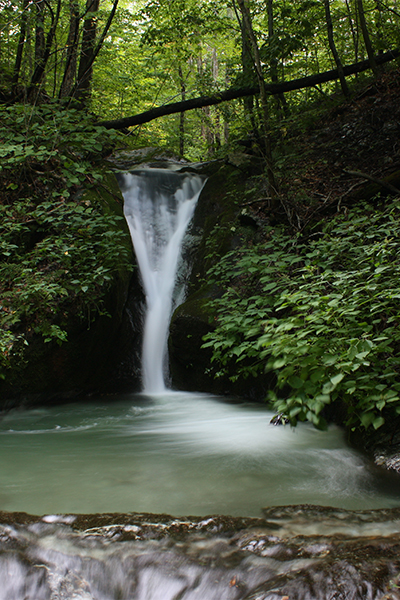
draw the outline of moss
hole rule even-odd
[[[216,285],[210,286],[206,280],[206,274],[209,268],[225,254],[258,236],[257,225],[253,219],[243,219],[243,205],[248,200],[249,188],[249,179],[255,170],[247,162],[245,171],[231,164],[222,163],[217,171],[213,163],[213,171],[206,183],[200,196],[193,220],[192,233],[201,240],[195,252],[191,272],[187,300],[175,310],[171,321],[169,343],[170,368],[173,386],[181,389],[242,396],[256,400],[264,400],[267,384],[264,378],[240,380],[232,383],[230,376],[235,374],[234,367],[228,376],[216,378],[216,370],[211,361],[212,352],[208,349],[202,348],[204,336],[212,330],[213,316],[208,300],[218,296],[225,291]]]

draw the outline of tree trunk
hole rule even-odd
[[[86,104],[90,97],[91,90],[92,70],[97,28],[97,14],[100,0],[86,0],[86,9],[87,17],[84,22],[83,28],[81,52],[80,56],[77,85],[74,94],[76,98]]]
[[[383,9],[381,0],[376,0],[375,12],[376,16],[375,24],[376,26],[376,31],[378,47],[378,52],[382,54],[384,46],[383,23],[383,19],[382,15]]]
[[[44,0],[34,0],[36,10],[35,33],[35,66],[41,63],[44,55],[45,49],[44,21],[45,4]]]
[[[274,28],[273,5],[273,0],[268,0],[267,6],[268,24],[268,34],[269,40],[272,40],[274,35]],[[281,106],[286,117],[290,116],[289,115],[289,108],[285,97],[283,93],[276,95],[278,104],[278,114],[280,111]],[[270,65],[271,71],[271,79],[273,83],[278,83],[278,61],[272,56]]]
[[[370,65],[376,78],[379,74],[376,61],[374,55],[372,45],[369,34],[366,22],[363,4],[363,0],[357,0],[357,5],[360,22],[361,29]]]
[[[246,85],[251,85],[254,78],[254,69],[250,49],[250,44],[243,21],[237,11],[236,4],[234,1],[233,5],[236,17],[240,27],[241,33],[241,57],[243,80]],[[257,138],[257,129],[254,110],[254,103],[252,95],[244,98],[244,109],[245,117],[250,121],[252,134]]]
[[[99,122],[98,125],[103,126],[109,129],[123,129],[129,127],[146,123],[160,117],[181,112],[219,104],[223,102],[248,96],[259,94],[259,87],[247,87],[245,88],[232,88],[213,96],[193,98],[182,102],[174,103],[155,108],[133,116],[116,120]],[[337,69],[289,81],[286,81],[275,84],[265,84],[266,93],[273,95],[315,86],[319,84],[334,80],[339,78]],[[362,72],[370,68],[370,62],[367,60],[355,64],[343,67],[345,76],[348,76]],[[377,65],[383,64],[399,57],[400,53],[400,49],[396,49],[375,57]]]
[[[271,197],[274,198],[277,192],[277,188],[273,168],[273,164],[271,146],[269,120],[269,114],[267,94],[261,63],[258,45],[253,29],[247,0],[238,0],[238,4],[242,15],[244,27],[248,35],[250,41],[253,57],[254,65],[259,87],[262,113],[263,124],[265,144],[265,154],[267,178],[269,183]]]
[[[229,122],[228,120],[224,118],[223,132],[224,136],[224,143],[227,144],[229,140],[230,130],[229,126]],[[228,71],[226,69],[225,74],[225,85],[228,89],[230,82]]]
[[[183,110],[180,114],[179,129],[179,153],[180,157],[184,157],[184,145],[185,123],[185,113]],[[186,101],[186,88],[181,65],[180,64],[178,70],[181,89],[181,94],[182,102]]]
[[[91,92],[91,85],[93,69],[93,64],[101,49],[117,9],[119,0],[114,0],[107,22],[99,39],[97,45],[95,45],[97,28],[96,15],[91,15],[84,23],[81,54],[80,59],[77,83],[71,95],[73,95],[85,105],[90,98]],[[99,4],[99,0],[87,0],[87,12],[90,10],[95,13],[98,11]]]
[[[11,85],[12,85],[12,94],[14,97],[17,92],[17,88],[20,74],[23,52],[25,44],[25,40],[27,28],[27,24],[28,10],[29,0],[24,0],[23,4],[23,8],[21,18],[20,32],[18,42],[18,44]]]
[[[339,77],[340,82],[343,93],[346,98],[349,98],[350,92],[345,78],[342,64],[336,47],[333,35],[333,28],[330,9],[330,0],[324,0],[325,12],[327,28],[329,45],[338,71]]]
[[[66,60],[65,65],[63,78],[59,92],[59,98],[61,98],[69,96],[73,86],[76,74],[79,31],[79,23],[80,19],[79,14],[79,5],[77,0],[70,0],[70,21],[67,42]]]
[[[214,140],[214,135],[211,126],[211,117],[210,113],[209,104],[202,104],[201,132],[201,136],[204,141],[207,148],[207,152],[210,156],[213,152]],[[200,49],[200,54],[197,59],[197,71],[201,81],[203,74],[203,59],[202,54]]]
[[[354,28],[354,25],[351,12],[351,8],[349,2],[349,0],[345,0],[347,10],[347,14],[351,33],[353,41],[355,58],[355,62],[359,61],[358,60],[358,23],[357,14],[358,16],[357,9],[355,13],[356,23],[356,28]]]
[[[218,110],[215,112],[214,129],[215,133],[214,137],[215,141],[215,148],[218,150],[221,146],[220,118]],[[216,48],[213,48],[212,59],[212,72],[214,84],[217,86],[218,79],[219,73],[219,65],[217,52]]]
[[[57,0],[57,10],[55,16],[49,4],[46,5],[50,8],[51,20],[51,25],[46,37],[46,39],[43,50],[44,32],[43,28],[44,18],[44,13],[42,12],[43,4],[43,0],[37,0],[37,6],[42,5],[39,10],[40,18],[37,22],[35,52],[35,59],[36,65],[33,73],[28,91],[28,97],[32,99],[35,97],[39,86],[43,80],[48,59],[49,59],[57,26],[59,19],[61,8],[61,0]]]

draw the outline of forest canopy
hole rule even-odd
[[[248,89],[262,92],[263,85],[284,83],[337,69],[337,80],[319,83],[283,94],[276,94],[268,110],[272,121],[299,109],[302,103],[335,91],[342,91],[346,96],[356,74],[345,77],[342,67],[367,60],[375,74],[379,68],[373,57],[399,47],[400,13],[395,0],[300,0],[294,3],[287,0],[213,0],[139,0],[135,1],[73,0],[0,0],[0,98],[4,103],[56,101],[66,106],[81,106],[95,114],[102,121],[121,119],[176,102],[186,102],[199,97],[215,97],[227,90]],[[262,95],[235,100],[215,106],[203,106],[194,112],[173,114],[131,131],[131,138],[143,144],[164,145],[193,159],[215,152],[230,140],[245,135],[259,126],[265,118]]]

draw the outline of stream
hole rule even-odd
[[[378,469],[364,457],[347,446],[342,430],[332,425],[327,432],[320,432],[307,423],[295,427],[270,425],[272,414],[264,405],[242,404],[213,396],[167,391],[159,395],[132,394],[107,398],[103,401],[10,411],[0,421],[0,510],[23,511],[39,515],[47,513],[148,512],[200,516],[219,513],[247,517],[261,517],[263,507],[290,504],[318,504],[349,509],[389,508],[400,505],[400,484],[395,476]]]
[[[270,424],[271,413],[264,407],[200,394],[169,392],[158,395],[133,394],[56,407],[13,410],[3,416],[0,426],[0,600],[283,600],[326,600],[330,599],[375,600],[396,600],[400,569],[400,491],[397,479],[375,468],[367,459],[346,445],[343,431],[333,426],[323,433],[303,423],[295,429]]]

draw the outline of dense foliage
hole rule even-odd
[[[125,133],[124,144],[132,147],[163,146],[194,161],[220,153],[240,167],[242,158],[235,159],[237,139],[259,161],[265,205],[271,213],[292,203],[285,217],[292,229],[268,228],[264,241],[224,256],[208,275],[225,290],[211,308],[217,314],[216,329],[206,340],[222,373],[234,363],[237,377],[271,372],[277,380],[269,401],[292,423],[306,418],[322,428],[327,405],[340,398],[346,404],[350,426],[381,426],[389,409],[395,412],[399,402],[398,363],[398,261],[399,205],[395,202],[379,212],[363,206],[317,225],[310,237],[294,236],[293,215],[300,215],[303,201],[284,180],[285,169],[299,149],[290,147],[291,131],[308,129],[302,109],[334,92],[350,94],[356,75],[268,98],[263,85],[313,75],[366,59],[375,79],[379,75],[373,55],[399,47],[400,15],[396,0],[212,0],[5,0],[0,3],[0,378],[14,359],[23,359],[24,349],[34,334],[63,343],[69,317],[103,311],[104,294],[122,260],[126,269],[127,252],[115,219],[88,191],[104,186],[97,163],[115,141],[115,136],[94,124],[102,119],[126,117],[168,103],[215,94],[230,87],[258,86],[261,96],[174,114]],[[351,129],[341,143],[350,145],[350,136],[360,145]]]
[[[265,242],[226,254],[209,272],[210,280],[227,290],[211,304],[216,316],[216,326],[204,345],[213,349],[213,359],[223,373],[235,371],[233,378],[271,372],[275,375],[275,389],[268,394],[274,410],[294,424],[299,420],[308,420],[318,427],[325,427],[324,408],[339,398],[346,405],[348,425],[379,428],[384,422],[387,414],[400,414],[400,326],[400,200],[394,200],[382,212],[369,206],[360,206],[319,224],[306,240],[275,228],[269,228]]]
[[[212,93],[231,87],[257,84],[252,53],[237,2],[233,0],[136,0],[132,2],[113,0],[48,0],[0,0],[0,101],[57,98],[65,102],[77,100],[104,119],[125,117],[167,103]],[[327,18],[322,0],[250,0],[247,5],[266,81],[282,81],[322,72],[336,65],[328,39]],[[195,160],[217,151],[231,140],[254,130],[261,118],[257,101],[232,101],[216,108],[207,107],[184,115],[173,115],[130,132],[136,144],[164,145]],[[339,60],[345,65],[367,58],[368,51],[365,32],[375,54],[399,46],[400,14],[395,0],[331,0],[329,4],[334,42]],[[336,82],[286,94],[285,116],[303,103],[340,87]],[[282,101],[271,103],[271,120],[282,119]],[[361,7],[365,18],[365,29],[360,18]]]
[[[1,109],[0,116],[1,163],[0,170],[0,295],[0,377],[4,377],[4,370],[16,359],[23,360],[24,348],[35,333],[41,335],[45,342],[55,340],[61,343],[67,339],[65,327],[73,313],[89,320],[103,309],[104,294],[116,271],[125,261],[127,269],[129,254],[121,229],[117,227],[117,219],[123,218],[108,213],[92,191],[103,184],[99,161],[97,165],[90,161],[94,150],[100,152],[105,144],[110,144],[110,135],[73,111],[59,110],[48,105],[38,110],[17,105]]]

